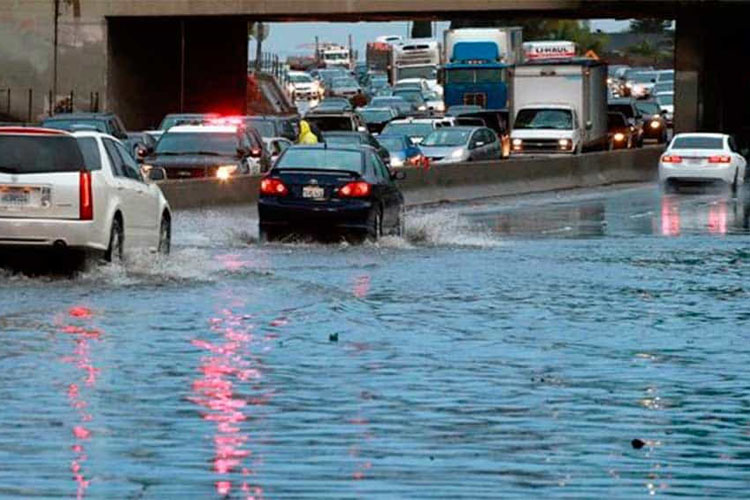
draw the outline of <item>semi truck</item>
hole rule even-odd
[[[596,60],[572,57],[565,58],[547,57],[518,65],[514,68],[511,95],[513,127],[511,134],[512,154],[556,153],[575,154],[590,150],[606,149],[608,145],[607,114],[607,64]]]
[[[444,44],[446,52],[446,63],[444,67],[444,99],[446,107],[461,105],[476,105],[489,109],[505,109],[508,105],[508,92],[509,68],[522,61],[523,30],[519,27],[508,27],[504,28],[477,28],[446,30],[444,34]]]

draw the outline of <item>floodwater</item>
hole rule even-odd
[[[139,254],[123,267],[96,267],[73,278],[31,277],[8,271],[0,275],[0,497],[155,498],[376,498],[621,497],[659,495],[744,497],[750,489],[750,285],[750,242],[746,203],[721,194],[661,195],[655,185],[544,196],[410,212],[407,238],[360,246],[310,244],[259,245],[249,209],[178,213],[175,222],[175,249],[167,261]]]

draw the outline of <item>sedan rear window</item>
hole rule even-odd
[[[724,149],[724,139],[720,137],[712,137],[691,136],[687,137],[676,137],[670,149],[706,149],[719,150]]]
[[[79,137],[77,139],[83,158],[87,170],[92,171],[101,170],[101,159],[98,145],[96,140],[92,137]]]
[[[325,117],[308,115],[306,119],[309,123],[316,126],[321,131],[336,131],[334,130],[351,131],[354,129],[351,118],[348,116],[327,116]]]
[[[74,137],[47,136],[0,135],[0,173],[21,174],[31,174],[81,171],[84,167],[85,163],[77,142]]]
[[[363,169],[362,154],[357,151],[350,151],[323,149],[318,149],[296,148],[294,149],[288,149],[275,166],[276,170],[293,169],[340,170],[362,173]]]

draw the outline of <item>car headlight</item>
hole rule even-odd
[[[442,101],[438,103],[435,108],[437,111],[444,112],[445,110],[445,105]]]
[[[427,110],[427,106],[423,105],[420,105],[418,108],[419,111],[425,111]]]
[[[521,149],[523,145],[523,140],[518,138],[514,139],[513,138],[512,143],[513,149]]]
[[[654,120],[650,122],[650,126],[652,129],[656,129],[660,128],[661,124],[659,121],[655,120]]]
[[[570,149],[572,145],[572,141],[570,139],[564,138],[558,140],[558,143],[561,149]]]
[[[238,165],[223,165],[219,166],[216,172],[216,177],[220,180],[227,180],[234,174],[238,171]]]
[[[618,133],[614,134],[613,138],[615,142],[623,142],[625,139],[625,135],[622,133]]]
[[[404,165],[404,160],[398,157],[391,156],[391,166],[394,167],[400,167]]]
[[[464,156],[464,151],[460,149],[455,151],[451,154],[451,157],[454,159],[462,159]]]

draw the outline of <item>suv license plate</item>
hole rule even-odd
[[[302,193],[304,198],[315,199],[320,199],[324,197],[324,188],[316,186],[305,186]]]
[[[22,206],[30,204],[30,194],[28,191],[18,190],[13,189],[11,190],[2,192],[0,196],[0,201],[3,205],[14,206]]]

